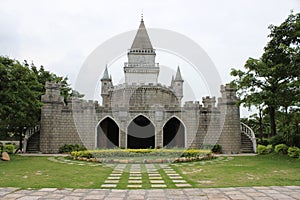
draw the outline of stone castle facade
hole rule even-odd
[[[101,81],[102,106],[95,101],[86,101],[73,97],[65,103],[60,93],[60,84],[47,82],[46,87],[46,93],[42,97],[43,106],[41,116],[40,143],[40,151],[44,153],[57,153],[60,146],[67,144],[73,144],[77,143],[84,144],[88,149],[103,148],[170,148],[174,147],[187,148],[200,148],[217,143],[221,145],[224,153],[239,153],[241,149],[241,136],[239,107],[236,105],[237,99],[235,91],[229,85],[221,86],[221,96],[217,102],[215,97],[204,97],[201,105],[199,101],[181,102],[183,97],[183,79],[179,66],[175,76],[168,87],[157,82],[160,70],[159,64],[155,62],[156,53],[152,45],[143,21],[142,19],[140,25],[128,54],[128,62],[124,64],[125,84],[114,85],[106,67]]]

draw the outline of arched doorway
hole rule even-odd
[[[163,146],[167,148],[171,148],[176,147],[184,148],[185,146],[185,128],[181,121],[175,117],[173,117],[167,121],[163,128]]]
[[[131,121],[131,122],[128,127],[127,132],[127,148],[134,148],[132,149],[141,148],[154,148],[155,146],[155,128],[151,121],[147,118],[141,115],[140,115]]]
[[[111,117],[106,117],[105,119],[101,121],[97,128],[97,148],[114,148],[119,147],[119,128],[115,121],[110,118]]]

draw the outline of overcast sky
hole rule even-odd
[[[273,24],[278,25],[286,19],[291,10],[300,12],[300,0],[188,0],[112,0],[102,1],[46,0],[40,1],[28,0],[24,1],[6,0],[0,0],[0,55],[5,55],[21,61],[25,59],[29,62],[33,61],[37,66],[44,65],[46,69],[59,75],[68,76],[72,85],[76,80],[77,75],[86,58],[100,45],[115,35],[138,28],[142,11],[147,28],[157,28],[171,30],[182,34],[193,40],[203,48],[214,63],[221,76],[222,82],[226,83],[232,80],[229,74],[232,67],[241,69],[248,57],[259,58],[268,40],[267,35],[269,34],[268,25]]]

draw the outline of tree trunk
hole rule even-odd
[[[262,110],[260,106],[258,107],[259,111],[259,138],[262,139],[263,138],[263,134],[262,119]]]
[[[269,110],[270,122],[270,126],[271,130],[270,137],[275,136],[276,134],[276,128],[275,113],[275,108],[272,106],[271,106],[267,109]]]
[[[19,130],[19,149],[22,153],[23,145],[23,127],[20,127]]]

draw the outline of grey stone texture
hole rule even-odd
[[[235,91],[229,85],[221,86],[221,96],[218,101],[216,106],[216,97],[204,97],[201,105],[199,101],[180,102],[183,96],[183,80],[179,66],[175,77],[172,81],[170,86],[164,86],[156,82],[159,72],[159,65],[155,63],[155,50],[153,49],[143,21],[142,21],[132,46],[128,53],[128,63],[125,63],[124,70],[126,79],[124,84],[114,86],[106,68],[101,83],[102,106],[96,101],[86,101],[73,97],[65,103],[60,93],[60,85],[56,83],[50,82],[46,82],[46,94],[42,96],[43,107],[41,112],[40,149],[42,153],[57,153],[60,146],[67,144],[73,144],[77,143],[85,145],[89,149],[93,149],[99,146],[97,138],[100,133],[98,127],[102,121],[108,118],[112,119],[117,125],[119,130],[118,137],[118,147],[127,148],[128,130],[129,124],[138,116],[142,116],[148,119],[153,125],[155,129],[155,143],[153,147],[164,147],[164,127],[170,119],[176,118],[183,127],[184,140],[175,144],[182,144],[186,148],[201,148],[218,143],[222,146],[224,153],[239,153],[241,148],[241,141],[240,118],[239,107],[236,105],[237,99]]]
[[[152,189],[148,190],[142,189],[132,189],[128,190],[106,189],[66,189],[48,188],[44,188],[37,190],[21,190],[18,188],[0,188],[0,199],[117,199],[121,200],[132,199],[144,199],[148,200],[153,199],[184,199],[188,200],[197,199],[209,200],[218,199],[252,199],[257,200],[266,199],[271,200],[279,199],[300,200],[300,186],[285,186],[281,187],[277,186],[272,186],[270,187],[250,187],[228,188],[208,188],[204,189],[196,188],[174,189]]]

